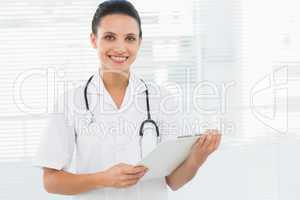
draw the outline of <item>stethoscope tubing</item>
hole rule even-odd
[[[142,139],[144,135],[144,132],[143,132],[145,124],[152,124],[155,128],[156,135],[157,141],[156,139],[156,144],[160,143],[161,140],[160,135],[159,128],[155,121],[153,119],[152,121],[150,110],[149,95],[148,88],[144,80],[140,79],[143,83],[145,85],[146,91],[145,89],[146,99],[147,117],[147,119],[142,122],[140,126],[139,132],[140,140],[139,138],[140,154],[141,159],[143,155],[142,150]],[[90,110],[87,95],[87,90],[90,83],[94,75],[92,75],[88,80],[85,86],[84,91],[84,97],[86,110],[91,113],[91,122],[94,122],[93,117],[94,119],[94,115]]]

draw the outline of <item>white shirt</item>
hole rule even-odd
[[[33,161],[35,166],[41,167],[45,167],[68,171],[70,167],[74,155],[76,173],[81,174],[101,171],[121,162],[134,165],[140,160],[139,135],[139,129],[141,124],[147,117],[145,86],[138,76],[131,71],[129,78],[129,82],[120,109],[118,109],[110,95],[104,86],[102,79],[97,70],[88,87],[87,94],[90,109],[94,115],[96,121],[90,126],[87,125],[89,121],[89,111],[87,113],[84,98],[84,87],[86,82],[82,85],[66,92],[57,101],[58,112],[50,114],[48,126],[42,138],[41,144]],[[175,138],[181,133],[182,123],[181,116],[175,98],[166,90],[153,83],[146,82],[148,88],[151,118],[158,124],[161,138],[161,142]],[[96,189],[83,193],[74,196],[74,199],[87,200],[147,200],[154,199],[158,200],[167,199],[167,185],[165,181],[165,177],[160,178],[147,181],[140,181],[132,187],[119,189],[115,188],[106,188]],[[155,130],[146,128],[143,144],[149,144],[156,140]]]

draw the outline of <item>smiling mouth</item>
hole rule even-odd
[[[127,61],[129,57],[127,56],[118,56],[108,55],[108,56],[113,62],[118,63],[123,63]]]

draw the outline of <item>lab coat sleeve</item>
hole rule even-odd
[[[57,101],[55,108],[59,108],[54,112],[49,114],[47,127],[41,137],[40,145],[37,151],[36,155],[33,160],[33,166],[38,167],[45,167],[60,170],[69,168],[71,163],[75,146],[75,132],[73,119],[72,115],[71,106],[67,103],[69,96],[66,94],[60,96]],[[64,107],[60,108],[61,104]]]
[[[178,94],[174,94],[170,92],[166,89],[162,87],[161,90],[160,113],[159,111],[159,126],[161,138],[162,143],[163,142],[168,140],[175,139],[179,136],[183,134],[184,124],[184,120],[182,108],[180,100],[181,100],[179,95]]]

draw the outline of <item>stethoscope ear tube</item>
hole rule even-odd
[[[92,75],[88,80],[85,86],[84,90],[84,94],[85,102],[86,110],[89,111],[89,107],[87,95],[87,90],[88,86],[92,79],[94,75]]]

